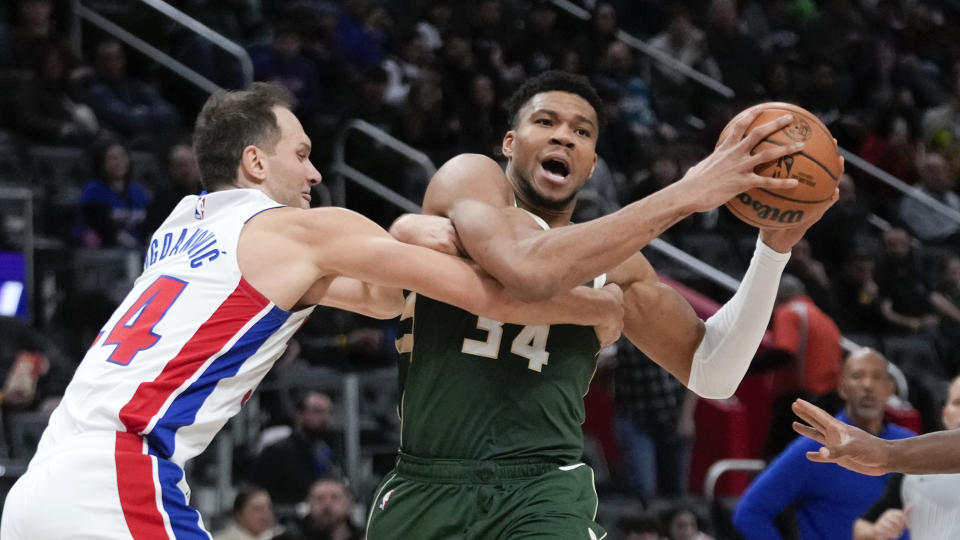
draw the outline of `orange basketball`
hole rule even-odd
[[[761,141],[750,153],[766,149],[773,145],[781,146],[802,140],[806,145],[802,151],[756,167],[755,172],[761,176],[795,178],[800,182],[794,188],[773,190],[762,188],[755,188],[740,194],[727,202],[725,206],[744,222],[758,227],[774,229],[794,227],[805,223],[813,218],[822,205],[829,205],[842,171],[842,166],[837,147],[828,129],[815,115],[799,106],[778,102],[769,102],[756,105],[745,110],[728,123],[721,135],[721,140],[734,123],[743,116],[758,108],[764,110],[747,129],[747,134],[756,127],[774,120],[786,114],[793,114],[793,119],[790,124]]]

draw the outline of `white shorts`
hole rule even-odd
[[[34,459],[26,472],[12,487],[6,499],[0,524],[0,537],[4,540],[115,539],[131,540],[180,539],[210,539],[196,510],[189,506],[187,496],[180,486],[183,480],[183,471],[177,464],[153,455],[140,437],[129,433],[99,433],[79,436]]]

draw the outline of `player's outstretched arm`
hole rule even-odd
[[[701,397],[723,399],[734,393],[745,375],[767,328],[773,308],[780,276],[790,255],[772,250],[758,239],[756,250],[740,286],[731,299],[706,321],[702,321],[683,297],[672,288],[661,282],[643,256],[638,254],[608,274],[608,278],[624,288],[625,319],[624,334],[640,349]]]
[[[341,276],[328,276],[314,283],[302,298],[302,303],[322,305],[350,311],[374,318],[381,319],[389,319],[397,317],[401,314],[404,302],[402,289],[371,284],[357,279]]]
[[[679,220],[694,212],[709,210],[722,204],[737,194],[757,186],[773,189],[793,187],[796,179],[762,177],[753,173],[755,166],[800,150],[801,144],[766,149],[751,156],[750,151],[763,138],[788,124],[789,115],[742,135],[756,115],[745,115],[718,145],[715,151],[693,168],[678,182],[614,213],[583,224],[532,233],[516,228],[517,220],[511,220],[512,193],[498,165],[491,159],[478,155],[460,155],[444,165],[431,181],[424,199],[424,213],[449,217],[453,222],[466,253],[512,292],[525,299],[540,299],[585,282],[623,262]]]
[[[480,315],[506,322],[519,322],[525,324],[549,324],[566,323],[609,327],[615,319],[623,317],[620,298],[609,290],[596,290],[579,286],[566,295],[537,304],[520,301],[508,294],[500,284],[467,260],[443,254],[426,248],[400,243],[373,222],[356,213],[341,208],[324,208],[288,214],[290,222],[280,229],[297,241],[299,253],[307,253],[322,276],[334,275],[347,276],[371,284],[412,290]]]
[[[946,430],[898,440],[883,440],[842,422],[831,416],[824,410],[801,399],[793,403],[793,410],[806,424],[794,422],[793,427],[796,432],[814,440],[823,445],[818,452],[811,452],[806,455],[810,460],[825,463],[835,463],[853,471],[871,475],[881,475],[890,472],[899,472],[910,474],[960,473],[960,430]]]

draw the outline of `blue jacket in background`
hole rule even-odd
[[[747,540],[776,540],[782,538],[774,523],[775,518],[789,506],[794,505],[801,540],[834,540],[851,538],[853,523],[882,495],[889,475],[869,476],[850,471],[837,465],[812,462],[806,458],[806,452],[818,450],[821,444],[804,437],[798,437],[757,476],[739,501],[734,514],[734,525]],[[905,438],[915,435],[911,430],[892,424],[885,424],[878,437],[890,440]],[[842,411],[835,417],[848,424],[852,423]],[[900,540],[909,539],[909,534],[905,533]]]

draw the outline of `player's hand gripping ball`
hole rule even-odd
[[[728,123],[721,135],[721,141],[734,123],[744,115],[758,108],[764,110],[747,129],[745,135],[758,126],[767,123],[787,114],[793,114],[792,122],[760,142],[750,153],[755,153],[772,145],[780,146],[799,141],[806,143],[802,151],[756,167],[755,172],[762,176],[795,178],[799,182],[794,188],[778,189],[755,188],[740,194],[727,202],[725,206],[742,221],[760,228],[779,229],[801,226],[816,217],[821,206],[830,204],[843,168],[837,146],[827,128],[815,115],[799,106],[778,102],[768,102],[756,105],[745,110]]]

